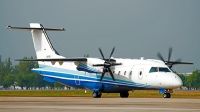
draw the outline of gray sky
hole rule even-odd
[[[29,23],[41,23],[44,27],[59,28],[64,28],[67,30],[63,32],[47,32],[56,50],[61,54],[68,57],[80,57],[87,53],[92,57],[101,57],[97,47],[101,47],[106,57],[110,56],[111,49],[115,46],[116,48],[113,57],[130,58],[138,58],[142,57],[154,59],[158,59],[156,54],[159,50],[165,59],[167,59],[168,50],[169,46],[173,47],[173,53],[174,59],[182,58],[182,61],[193,62],[196,69],[200,69],[200,58],[199,60],[200,53],[199,49],[200,35],[200,0],[97,0],[29,0],[0,0],[0,55],[2,55],[3,59],[10,57],[12,60],[22,58],[25,56],[35,56],[35,53],[30,32],[26,31],[10,30],[6,30],[5,27],[9,25],[14,26],[29,27]],[[194,70],[194,66],[182,65],[177,65],[176,68],[178,72],[190,72]]]

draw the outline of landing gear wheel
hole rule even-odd
[[[92,95],[94,99],[95,98],[101,98],[102,93],[97,91],[97,92],[94,91]]]
[[[121,98],[128,98],[129,94],[128,92],[121,92],[120,95]]]
[[[169,93],[164,93],[163,96],[165,98],[170,98],[171,96],[171,94]]]

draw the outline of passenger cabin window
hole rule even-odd
[[[159,72],[170,72],[170,70],[168,68],[160,67],[159,68]]]
[[[152,67],[149,72],[150,73],[154,72],[158,72],[158,68],[156,67]]]
[[[120,75],[120,71],[119,70],[118,75]]]
[[[131,70],[130,75],[132,75],[132,71]]]
[[[124,75],[126,75],[126,71],[125,70]]]
[[[142,71],[140,71],[139,75],[141,76],[142,75]]]

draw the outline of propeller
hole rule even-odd
[[[173,66],[173,65],[178,64],[192,64],[194,63],[185,62],[181,62],[181,58],[180,58],[175,61],[170,61],[170,60],[172,53],[173,49],[171,46],[169,49],[168,56],[168,60],[166,61],[163,57],[160,52],[157,53],[157,57],[161,60],[171,69]]]
[[[109,59],[105,59],[105,58],[101,49],[100,47],[99,49],[100,53],[104,61],[105,61],[104,64],[95,64],[92,66],[103,66],[104,67],[103,70],[100,80],[101,82],[106,72],[109,72],[114,82],[115,80],[114,76],[110,68],[112,66],[121,65],[121,63],[110,63],[110,61],[115,49],[115,48],[114,46],[110,55]]]

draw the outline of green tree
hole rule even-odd
[[[3,85],[4,81],[4,77],[12,72],[13,66],[12,65],[12,61],[11,63],[10,58],[6,59],[4,60],[6,61],[2,61],[1,56],[0,54],[0,85]]]
[[[4,70],[5,74],[6,75],[12,72],[13,68],[12,63],[10,59],[10,56],[9,58],[5,60],[5,72]]]
[[[40,76],[36,74],[32,72],[33,73],[28,74],[27,77],[28,82],[27,86],[26,84],[27,88],[33,87],[35,90],[36,88],[39,84],[38,83],[38,76]]]
[[[40,90],[43,86],[44,88],[47,84],[45,83],[47,82],[43,80],[43,76],[36,74],[37,76],[37,82],[38,82],[37,86]]]
[[[186,78],[185,83],[186,87],[188,87],[190,89],[196,89],[200,88],[200,71],[199,70],[195,70],[195,72],[194,70],[190,76],[185,76],[185,80]]]
[[[195,70],[195,72],[194,70],[191,76],[193,87],[195,89],[200,88],[200,71],[199,70]]]
[[[64,85],[61,84],[57,82],[55,82],[54,85],[55,88],[60,89],[64,89]]]
[[[0,85],[4,84],[3,83],[3,67],[4,65],[1,58],[1,54],[0,56]]]
[[[18,81],[17,81],[19,86],[23,89],[23,87],[26,87],[28,89],[30,86],[35,85],[37,84],[33,84],[35,80],[31,80],[31,78],[33,75],[31,69],[37,67],[37,63],[36,62],[28,61],[20,61],[19,64],[18,69],[19,69],[18,73],[19,71],[18,76]],[[24,57],[24,59],[33,59],[32,57],[30,58]]]
[[[6,88],[10,87],[12,84],[13,86],[16,80],[16,75],[12,74],[9,74],[5,76],[4,79],[3,83],[3,87]]]
[[[89,54],[84,54],[84,57],[87,58],[89,57]]]
[[[178,74],[178,75],[181,79],[183,83],[184,84],[182,85],[187,87],[186,84],[187,86],[186,81],[187,80],[185,75],[181,74]]]

